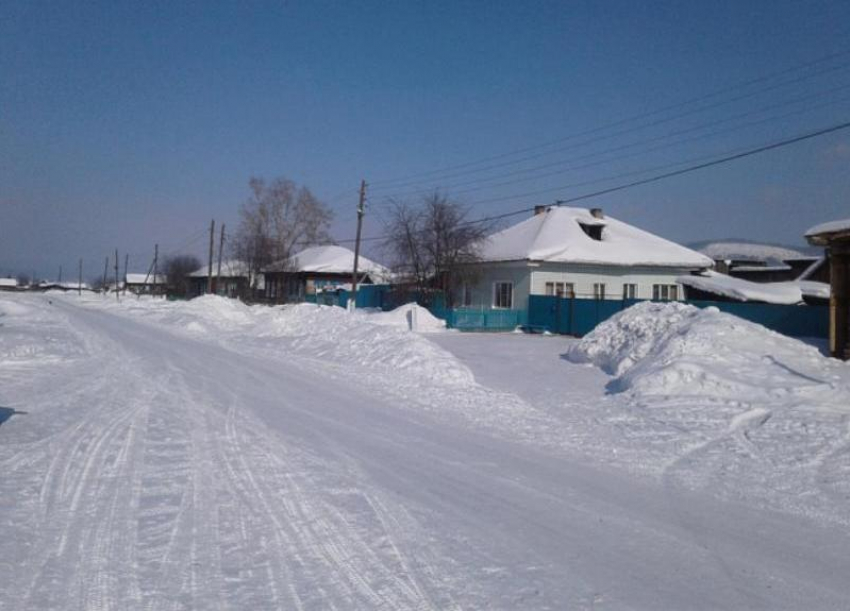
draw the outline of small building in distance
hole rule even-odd
[[[222,261],[220,274],[218,263],[213,262],[213,282],[215,294],[231,298],[247,298],[251,289],[251,275],[247,263],[234,259],[232,260]],[[209,293],[209,266],[205,265],[189,275],[191,296],[200,296]],[[262,289],[262,279],[258,277],[258,287]]]
[[[335,245],[324,245],[307,248],[301,251],[285,264],[271,266],[264,271],[265,283],[265,291],[264,296],[267,301],[278,303],[295,303],[313,299],[319,294],[342,289],[350,289],[354,264],[354,252],[349,249]],[[387,268],[361,255],[358,260],[358,284],[381,284],[388,281],[390,274]]]
[[[0,278],[0,291],[4,291],[9,292],[18,290],[18,281],[14,278]]]
[[[480,261],[470,266],[471,280],[458,301],[465,306],[520,310],[527,310],[529,295],[558,295],[580,299],[617,300],[635,299],[680,300],[684,294],[677,277],[712,267],[713,261],[704,255],[621,221],[604,215],[601,210],[552,206],[537,206],[533,216],[487,238],[480,248]]]
[[[130,292],[136,295],[165,295],[167,290],[167,279],[165,275],[159,274],[155,276],[142,273],[127,273],[125,277],[122,289]]]
[[[731,276],[758,283],[781,282],[798,279],[808,268],[820,258],[818,255],[811,255],[788,247],[751,242],[731,241],[717,241],[704,244],[698,248],[699,252],[711,258],[715,263],[715,271]]]
[[[825,247],[830,266],[830,352],[833,356],[846,360],[850,359],[850,218],[821,224],[811,228],[804,235],[811,244]]]

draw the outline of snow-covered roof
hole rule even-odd
[[[0,286],[5,287],[17,287],[17,280],[14,278],[0,278]]]
[[[707,244],[699,248],[699,252],[715,260],[765,261],[769,260],[780,261],[810,258],[806,254],[800,251],[785,247],[767,244],[731,241],[719,241]]]
[[[805,233],[805,238],[814,238],[820,236],[825,236],[831,234],[850,233],[850,218],[847,219],[837,220],[820,224],[810,228]]]
[[[750,301],[777,304],[799,304],[802,300],[803,294],[800,284],[793,282],[759,283],[729,276],[712,271],[707,271],[699,275],[686,275],[676,278],[680,284],[740,301]]]
[[[221,268],[221,272],[220,276],[225,278],[248,277],[248,265],[243,261],[235,260],[230,260],[222,261]],[[189,274],[190,277],[199,278],[206,278],[208,275],[208,264]],[[213,261],[213,276],[217,275],[218,265],[217,261]]]
[[[806,280],[797,280],[793,282],[799,286],[803,295],[807,297],[812,297],[822,299],[829,299],[831,295],[831,288],[828,283]]]
[[[354,252],[349,249],[334,245],[327,245],[307,248],[296,254],[293,258],[293,270],[300,272],[305,272],[335,274],[351,274],[354,266]],[[383,279],[389,276],[389,271],[383,266],[361,255],[358,260],[358,272],[372,276],[374,278]]]
[[[166,284],[166,276],[161,274],[157,274],[155,279],[153,274],[149,275],[144,273],[128,273],[126,276],[126,283],[130,285],[143,285],[147,282],[148,285],[162,285]]]
[[[765,265],[739,265],[732,268],[735,272],[770,272],[787,271],[791,270],[791,267],[780,262],[780,263]]]
[[[596,218],[587,209],[567,207],[550,207],[546,211],[490,236],[484,242],[479,252],[483,261],[518,261],[522,260],[627,266],[651,266],[697,268],[707,268],[713,266],[713,261],[706,256],[611,217]],[[581,226],[603,226],[601,240],[592,239]]]

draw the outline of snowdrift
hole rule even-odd
[[[593,363],[615,377],[608,386],[611,392],[631,391],[638,394],[712,397],[751,401],[802,399],[816,407],[850,411],[850,369],[845,364],[822,356],[818,350],[799,341],[776,333],[761,326],[711,308],[701,309],[686,304],[645,302],[634,306],[609,319],[572,347],[566,356],[572,361]]]

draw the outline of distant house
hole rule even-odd
[[[677,278],[692,271],[710,268],[713,262],[708,257],[614,218],[605,216],[600,209],[538,206],[532,217],[487,238],[480,250],[481,261],[473,266],[475,280],[463,289],[462,305],[525,310],[530,295],[560,295],[582,299],[616,300],[627,299],[679,300],[684,297]]]
[[[830,265],[830,351],[833,356],[847,360],[850,359],[850,218],[817,225],[809,229],[804,236],[812,245],[825,246]]]
[[[767,244],[748,242],[722,241],[708,243],[699,248],[699,252],[711,258],[715,263],[715,271],[749,281],[761,283],[790,281],[796,279],[820,258],[816,255],[810,255],[791,248]]]
[[[285,265],[271,266],[264,270],[265,284],[265,298],[272,302],[300,302],[324,292],[335,291],[341,289],[350,289],[354,263],[354,252],[349,249],[334,245],[326,245],[307,248],[299,252]],[[385,267],[361,255],[358,261],[358,282],[364,284],[379,284],[387,281],[390,273]]]
[[[18,284],[16,278],[0,278],[0,291],[18,291]]]
[[[127,273],[124,280],[123,289],[137,295],[165,295],[167,288],[167,279],[165,275],[159,274],[155,276],[142,273]]]
[[[216,294],[232,298],[247,297],[251,287],[251,276],[247,263],[237,260],[222,261],[220,274],[217,261],[213,263],[213,277]],[[207,294],[209,290],[209,269],[207,264],[189,275],[191,295],[196,296]]]

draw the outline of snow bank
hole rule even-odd
[[[435,317],[426,309],[415,303],[409,303],[388,312],[375,312],[370,314],[368,320],[377,324],[393,326],[404,329],[426,333],[443,331],[447,328],[445,321]]]
[[[567,356],[573,361],[594,363],[615,376],[608,388],[614,392],[629,391],[642,395],[695,396],[747,401],[770,401],[773,405],[802,398],[813,407],[850,412],[850,369],[842,363],[822,356],[818,350],[799,341],[773,332],[761,326],[711,308],[702,309],[678,303],[655,303],[645,302],[634,306],[612,317],[572,347]]]

